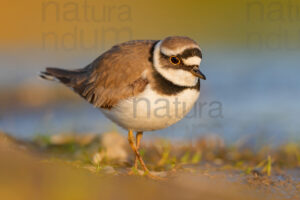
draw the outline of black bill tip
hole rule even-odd
[[[191,71],[192,74],[197,77],[201,79],[206,80],[206,76],[200,71],[198,67],[194,67]]]

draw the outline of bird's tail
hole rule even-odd
[[[69,70],[57,68],[48,67],[47,69],[46,67],[46,71],[40,72],[39,76],[44,79],[54,81],[58,81],[62,83],[70,86],[80,76],[78,75],[82,75],[83,72],[79,70]]]
[[[94,99],[94,95],[95,85],[92,78],[91,80],[89,77],[88,65],[87,67],[80,69],[72,70],[68,70],[57,68],[51,68],[53,67],[46,68],[46,70],[42,72],[40,72],[39,76],[44,79],[58,81],[71,88],[77,93],[81,96],[86,99],[90,102],[93,103]]]

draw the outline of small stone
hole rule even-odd
[[[116,171],[113,167],[109,166],[104,166],[101,171],[106,174],[115,174],[116,172]]]
[[[77,143],[81,145],[82,146],[90,144],[97,138],[97,135],[92,133],[86,133],[84,134],[76,135],[75,139]]]
[[[123,162],[128,160],[128,156],[127,147],[128,143],[124,136],[120,135],[119,133],[111,132],[109,133],[105,133],[101,135],[101,147],[103,147],[104,151],[105,158],[109,159],[110,160],[115,160]]]
[[[150,171],[150,172],[152,175],[164,178],[167,177],[168,173],[167,175],[167,172],[163,171]]]

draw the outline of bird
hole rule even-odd
[[[47,67],[44,71],[40,72],[40,77],[49,80],[55,80],[67,86],[97,108],[101,110],[105,116],[118,125],[128,131],[128,138],[129,144],[135,155],[134,166],[137,170],[139,162],[145,174],[151,174],[142,157],[139,151],[141,140],[144,132],[149,131],[153,131],[166,128],[174,124],[183,118],[192,108],[196,102],[200,94],[200,79],[206,80],[206,76],[200,71],[200,64],[202,60],[202,51],[198,43],[189,37],[183,36],[169,36],[160,40],[133,40],[115,45],[102,54],[89,64],[82,68],[71,70],[52,67]],[[134,139],[134,132],[137,133]]]

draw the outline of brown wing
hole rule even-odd
[[[156,41],[132,41],[115,46],[103,54],[81,71],[85,74],[76,80],[73,86],[74,90],[91,103],[97,107],[106,108],[110,108],[117,104],[120,99],[125,99],[133,96],[143,91],[148,83],[147,78],[143,76],[143,72],[147,69],[152,70],[152,64],[149,58],[151,57],[151,49]]]

